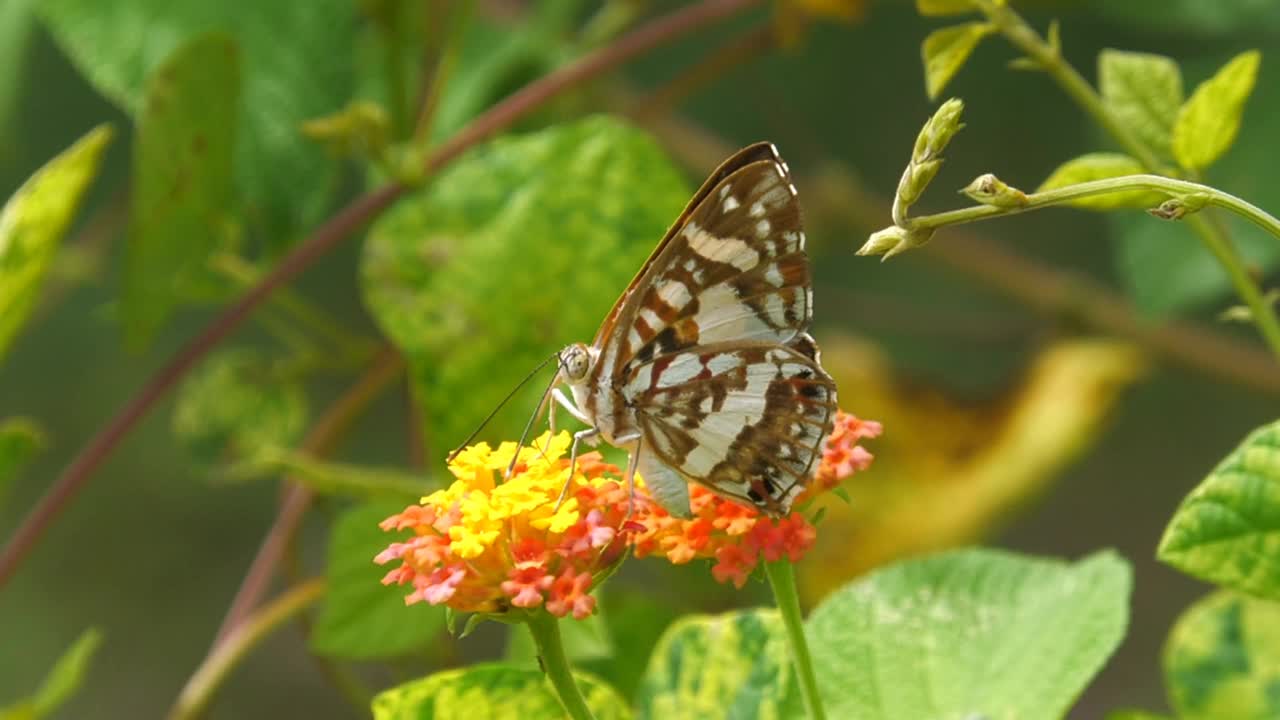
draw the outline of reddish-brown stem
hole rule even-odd
[[[310,504],[313,493],[301,484],[290,482],[277,514],[237,592],[215,637],[214,646],[222,642],[256,607],[269,586],[276,568]],[[302,443],[302,449],[310,455],[319,456],[331,453],[352,424],[375,398],[393,381],[400,376],[404,366],[402,358],[396,350],[388,346],[383,348],[363,375],[323,413]]]
[[[264,299],[389,206],[406,188],[394,183],[357,198],[299,244],[257,284],[179,351],[90,441],[57,478],[26,517],[0,553],[0,588],[5,584],[45,530],[126,435],[178,381],[252,312]],[[425,161],[429,174],[472,146],[516,121],[555,95],[602,74],[651,49],[756,4],[759,0],[706,0],[654,20],[614,42],[527,85],[482,114],[440,146]]]

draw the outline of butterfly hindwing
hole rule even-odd
[[[729,341],[669,355],[646,365],[630,386],[637,419],[644,436],[643,449],[683,475],[725,496],[775,514],[785,513],[795,495],[806,485],[835,411],[836,395],[834,383],[815,360],[803,350],[783,345]],[[805,335],[802,347],[815,347]]]

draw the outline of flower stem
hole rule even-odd
[[[1240,198],[1207,185],[1155,175],[1142,174],[1108,178],[1026,195],[1026,203],[1011,207],[983,205],[910,219],[912,229],[931,229],[1019,213],[1065,203],[1084,198],[1134,190],[1151,190],[1177,197],[1194,193],[1210,205],[1217,206],[1243,217],[1280,241],[1280,220],[1258,207]],[[1235,248],[1216,232],[1201,233],[1201,239],[1228,273],[1237,292],[1249,308],[1260,333],[1273,354],[1280,358],[1280,321],[1249,274]],[[1207,227],[1209,223],[1195,215],[1187,219]]]
[[[554,688],[569,717],[575,720],[593,720],[593,716],[573,677],[571,668],[564,651],[557,619],[546,612],[541,610],[530,613],[526,623],[537,647],[541,666]]]
[[[200,717],[230,673],[263,639],[320,599],[325,591],[324,579],[317,578],[296,586],[265,606],[239,626],[205,660],[187,682],[169,715],[172,720]]]
[[[793,564],[784,558],[775,562],[765,562],[764,566],[788,635],[789,643],[801,690],[811,720],[825,720],[825,715],[805,635]]]

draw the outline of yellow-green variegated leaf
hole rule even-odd
[[[1173,129],[1172,148],[1175,159],[1186,169],[1199,170],[1210,165],[1231,147],[1239,130],[1245,103],[1253,91],[1261,58],[1258,51],[1248,51],[1237,56],[1227,63],[1211,78],[1200,84],[1179,112]]]
[[[1072,563],[988,550],[964,550],[911,560],[878,571],[834,593],[807,619],[806,630],[820,688],[829,717],[865,720],[902,720],[906,718],[1016,718],[1020,720],[1060,720],[1119,643],[1127,625],[1131,572],[1126,561],[1109,551]]]
[[[651,137],[610,117],[592,117],[519,136],[504,136],[468,152],[421,189],[403,198],[371,228],[364,250],[361,279],[365,301],[376,320],[407,359],[417,392],[424,401],[429,447],[453,447],[536,366],[569,341],[589,341],[611,307],[690,197],[684,180]],[[489,426],[489,437],[512,437],[520,431],[542,394],[541,379],[530,383]]]
[[[1083,155],[1068,161],[1057,167],[1035,192],[1042,192],[1096,180],[1145,173],[1145,168],[1134,158],[1118,153],[1097,152]],[[1074,200],[1067,204],[1086,209],[1107,210],[1119,208],[1150,208],[1156,206],[1166,197],[1162,194],[1149,191],[1124,191]]]
[[[1166,529],[1158,550],[1158,556],[1162,561],[1203,580],[1280,601],[1280,420],[1254,431],[1230,454],[1183,501]]]
[[[736,719],[784,720],[803,716],[803,706],[789,656],[784,626],[778,612],[771,610],[749,610],[710,616],[688,617],[674,623],[665,633],[651,655],[648,669],[638,694],[638,718],[649,720],[701,720]]]
[[[1218,591],[1193,604],[1179,619],[1170,633],[1163,655],[1165,682],[1171,703],[1181,720],[1273,720],[1280,717],[1280,630],[1280,604],[1250,597],[1231,591]]]
[[[924,66],[927,94],[930,99],[935,99],[951,79],[960,69],[981,40],[994,31],[994,26],[985,22],[969,22],[937,30],[929,34],[922,44],[921,52]]]
[[[34,308],[42,282],[50,268],[61,239],[71,222],[90,180],[96,175],[102,154],[112,135],[111,127],[102,124],[91,131],[36,172],[17,190],[0,211],[0,359],[4,354],[12,339]]]
[[[564,717],[565,713],[554,691],[539,669],[494,663],[441,672],[382,692],[373,699],[372,708],[375,720],[533,720]],[[591,712],[597,720],[624,720],[632,717],[626,702],[612,689],[589,675],[575,672],[575,679]]]

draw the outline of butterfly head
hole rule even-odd
[[[582,343],[575,343],[562,349],[559,354],[560,377],[570,385],[580,385],[586,381],[590,372],[595,359],[595,354],[590,347]]]

